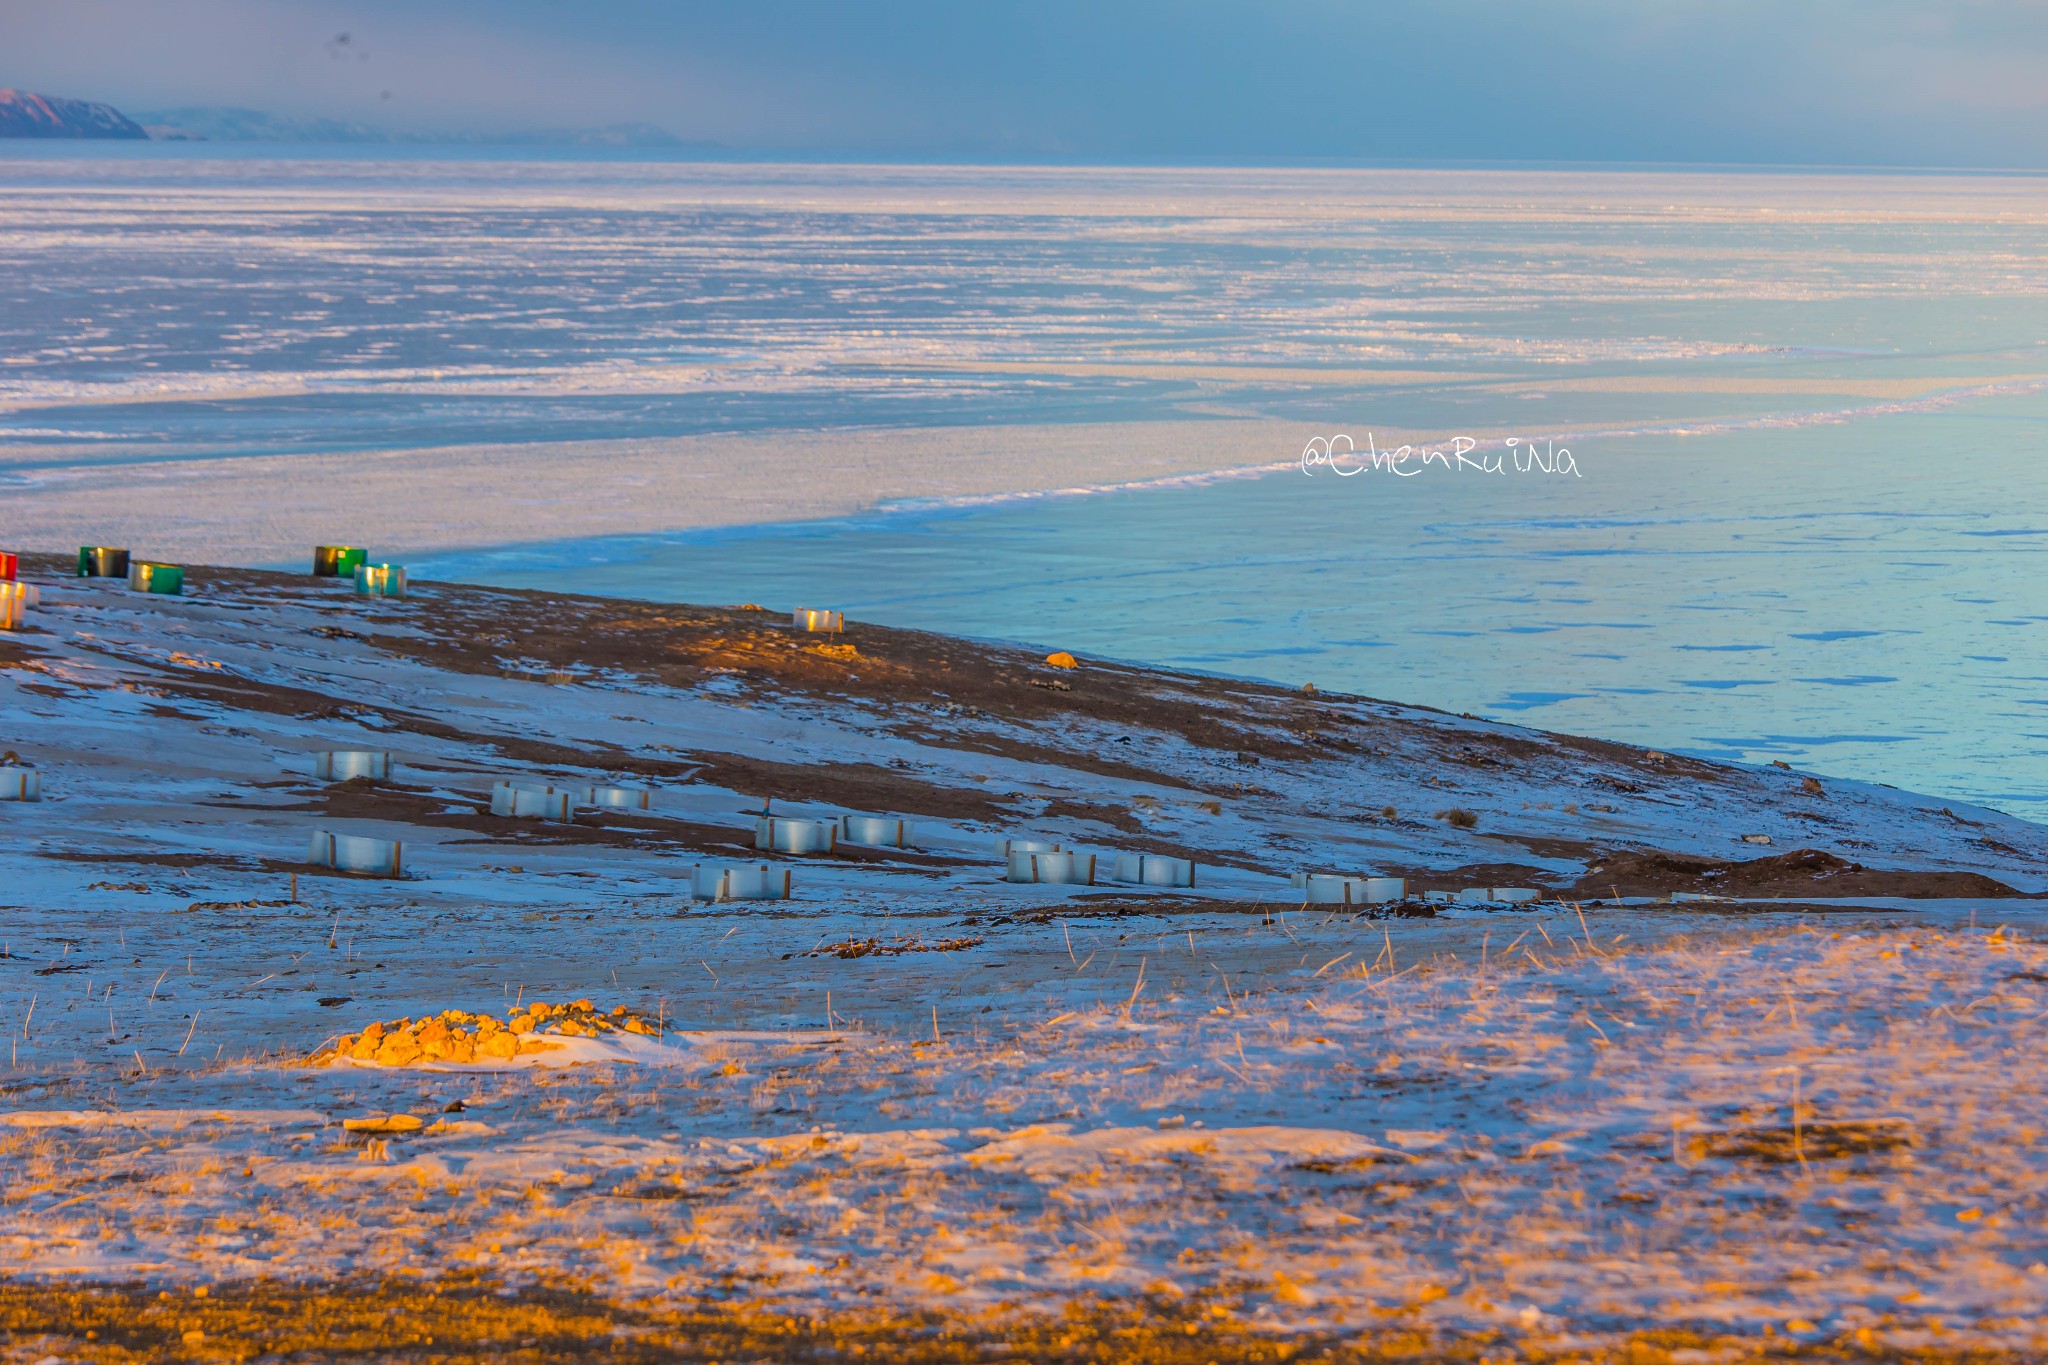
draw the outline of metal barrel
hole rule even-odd
[[[126,578],[129,573],[130,554],[128,550],[123,548],[87,546],[79,548],[76,577]]]

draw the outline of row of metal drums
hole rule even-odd
[[[489,810],[493,816],[569,822],[578,808],[650,809],[652,793],[646,789],[562,783],[537,779],[502,779],[492,784]],[[830,851],[841,842],[908,847],[914,830],[909,822],[872,816],[850,815],[831,822],[799,821],[767,816],[757,821],[756,842],[760,848],[788,852]],[[402,842],[339,834],[323,830],[313,833],[308,859],[311,864],[368,876],[397,877],[403,874]],[[788,867],[756,866],[698,866],[691,869],[692,894],[702,899],[788,899],[793,881]],[[313,775],[325,781],[390,780],[393,770],[391,755],[387,751],[339,750],[315,754]]]
[[[167,595],[182,595],[185,571],[182,566],[163,562],[134,559],[128,549],[114,547],[88,546],[79,548],[75,575],[80,578],[124,578],[132,590]]]
[[[185,569],[181,565],[135,559],[126,547],[88,546],[79,549],[75,576],[82,578],[125,578],[134,590],[170,595],[182,595]],[[314,576],[352,578],[359,594],[402,597],[406,595],[406,571],[400,564],[368,564],[366,551],[356,547],[320,546],[314,552],[313,569]]]
[[[407,597],[407,575],[404,566],[390,563],[371,564],[365,548],[350,546],[324,545],[315,547],[312,571],[314,576],[352,579],[359,596]]]
[[[1006,880],[1015,883],[1094,885],[1109,881],[1145,886],[1194,887],[1199,867],[1192,860],[1142,853],[1097,854],[1065,849],[1055,843],[1012,838],[999,840],[995,850],[1004,861]],[[826,819],[764,815],[756,820],[755,847],[762,851],[796,855],[830,853],[840,846],[910,848],[916,843],[914,823],[896,817],[849,813]],[[492,785],[490,811],[494,816],[567,822],[577,807],[650,810],[652,793],[644,789],[502,778]],[[761,865],[693,867],[692,895],[709,900],[788,899],[792,886],[789,868]],[[1377,905],[1406,899],[1405,878],[1296,872],[1289,882],[1308,904]],[[316,832],[309,862],[368,875],[399,876],[403,865],[399,842]],[[386,751],[339,750],[317,753],[313,770],[320,780],[390,779],[392,758]],[[1536,889],[1506,887],[1428,893],[1428,899],[1476,903],[1522,904],[1539,898]]]

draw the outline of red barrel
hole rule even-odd
[[[18,556],[13,553],[0,552],[0,581],[15,581],[18,577]]]

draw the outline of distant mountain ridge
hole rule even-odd
[[[717,144],[685,142],[660,127],[642,122],[623,122],[592,128],[539,129],[499,133],[405,133],[334,118],[298,118],[232,106],[190,106],[141,112],[131,118],[110,105],[0,87],[0,138],[99,139],[289,143],[599,147],[722,150]]]
[[[190,106],[161,110],[138,111],[136,118],[157,140],[194,140],[244,142],[320,142],[324,143],[391,142],[390,134],[356,123],[327,118],[293,119],[242,107]]]
[[[0,138],[87,139],[147,139],[148,131],[109,105],[40,94],[12,88],[0,89]]]

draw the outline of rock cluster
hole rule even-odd
[[[344,1057],[391,1067],[434,1061],[461,1063],[503,1061],[560,1047],[546,1036],[595,1037],[617,1030],[658,1038],[662,1031],[658,1024],[621,1006],[601,1014],[589,999],[555,1005],[538,1000],[510,1012],[507,1021],[454,1009],[416,1019],[403,1018],[389,1022],[372,1022],[360,1034],[342,1035],[308,1060],[311,1065],[325,1065]]]

